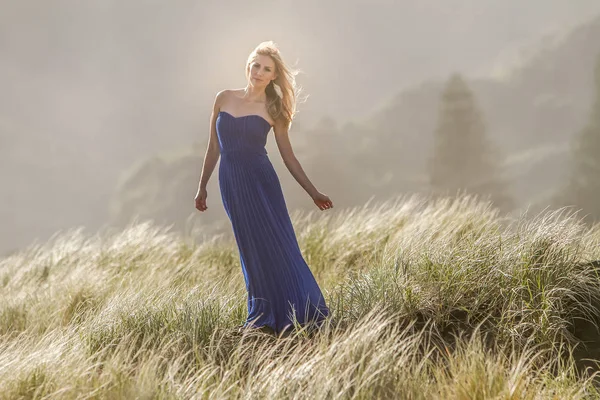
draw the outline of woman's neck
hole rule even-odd
[[[264,90],[258,90],[251,86],[247,86],[244,90],[244,93],[242,97],[245,101],[257,103],[264,103],[266,100],[266,94]]]

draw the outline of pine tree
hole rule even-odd
[[[572,146],[572,162],[571,175],[565,191],[559,201],[564,205],[572,205],[581,210],[583,218],[589,223],[600,221],[600,57],[599,55],[595,70],[595,81],[596,97],[591,110],[588,123],[575,139]]]
[[[512,209],[514,204],[507,192],[506,185],[499,176],[497,154],[487,140],[484,121],[473,94],[465,81],[458,73],[449,78],[441,96],[439,117],[435,134],[433,156],[430,162],[430,184],[435,194],[450,195],[463,192],[489,197],[495,206],[505,211]]]

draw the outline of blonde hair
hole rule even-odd
[[[265,90],[267,98],[267,110],[270,116],[275,120],[284,119],[289,129],[293,119],[297,112],[296,105],[299,95],[302,91],[301,87],[296,84],[295,77],[300,71],[300,70],[290,68],[283,60],[276,44],[272,41],[266,41],[259,44],[249,55],[246,65],[246,79],[250,78],[250,65],[255,60],[258,55],[268,56],[274,61],[276,78],[268,84]]]

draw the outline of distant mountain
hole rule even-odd
[[[489,136],[505,156],[505,173],[515,181],[515,195],[524,205],[560,184],[567,166],[567,150],[571,139],[585,123],[592,99],[592,84],[595,59],[600,52],[600,17],[579,27],[549,46],[539,47],[538,53],[526,63],[501,80],[493,79],[473,79],[469,82],[482,108]],[[430,154],[443,80],[423,83],[401,92],[388,103],[371,113],[362,123],[366,126],[374,127],[375,142],[382,143],[379,156],[389,160],[395,158],[403,175],[410,173],[415,176],[424,174],[426,162]]]

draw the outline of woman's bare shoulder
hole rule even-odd
[[[244,88],[237,88],[231,89],[227,88],[220,91],[218,94],[233,95],[242,95],[244,92]]]
[[[216,96],[217,101],[222,105],[230,99],[234,98],[238,98],[243,94],[244,90],[243,88],[239,89],[224,89],[218,92]]]
[[[225,105],[229,102],[232,95],[232,89],[224,89],[217,92],[217,93],[215,97],[214,106],[215,111],[219,111],[221,107]]]
[[[218,91],[216,95],[216,98],[220,100],[221,99],[227,98],[231,93],[231,89],[224,89],[219,91]]]

